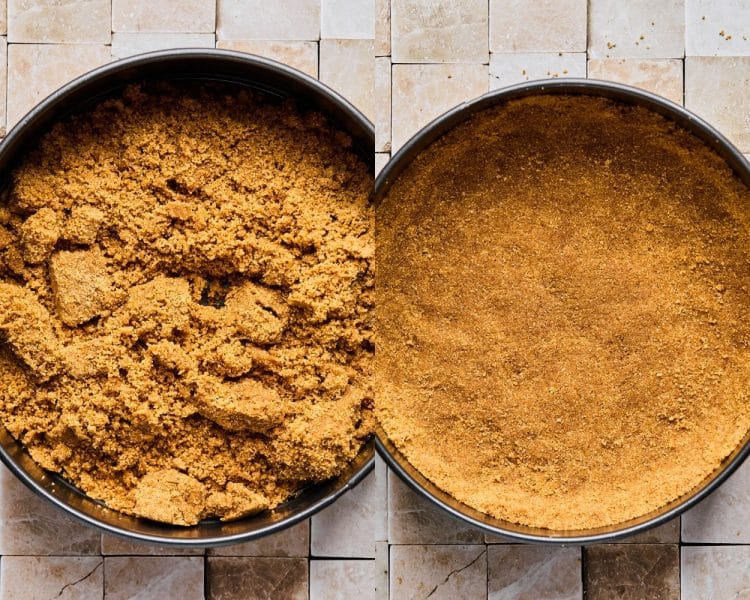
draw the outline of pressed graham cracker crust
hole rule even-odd
[[[233,519],[278,505],[307,484],[336,476],[356,456],[372,429],[372,299],[373,211],[368,201],[373,181],[370,170],[354,151],[351,139],[316,113],[230,86],[143,84],[55,127],[14,173],[8,203],[0,211],[0,420],[42,467],[62,474],[87,494],[120,511],[185,526],[210,517]]]
[[[750,427],[750,192],[713,151],[675,124],[647,110],[586,96],[545,96],[513,101],[477,114],[432,144],[400,175],[376,210],[376,416],[393,443],[422,474],[466,505],[510,522],[557,530],[587,529],[619,523],[646,514],[685,494],[711,473],[737,446]]]

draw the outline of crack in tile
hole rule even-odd
[[[75,581],[65,584],[60,590],[54,598],[60,598],[67,588],[76,586],[78,584],[87,579],[97,571],[99,567],[103,565],[103,558],[93,569],[82,577]]]
[[[425,599],[430,597],[442,586],[447,583],[452,576],[457,574],[469,568],[475,564],[482,556],[486,554],[487,548],[485,547],[478,556],[474,558],[471,562],[463,567],[456,569],[452,570],[445,578],[442,582],[438,583],[427,595]]]

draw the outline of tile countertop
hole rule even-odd
[[[715,124],[746,152],[750,152],[750,5],[743,0],[535,0],[277,0],[67,0],[0,0],[0,127],[10,128],[35,102],[76,75],[111,60],[152,49],[192,46],[229,48],[273,57],[323,79],[361,107],[376,122],[376,169],[421,126],[451,106],[492,89],[527,79],[569,75],[612,79],[640,86],[682,103]],[[363,484],[308,522],[259,541],[221,549],[180,551],[130,543],[75,523],[32,495],[4,468],[0,467],[0,600],[23,598],[95,598],[334,599],[338,598],[565,599],[665,599],[744,598],[750,588],[750,463],[738,471],[717,493],[679,519],[640,536],[609,545],[560,548],[506,544],[447,517],[416,496],[378,461],[376,470]]]

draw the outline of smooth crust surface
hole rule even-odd
[[[496,517],[536,527],[567,530],[605,526],[645,514],[691,490],[734,450],[750,427],[750,194],[719,157],[682,129],[649,111],[591,97],[550,96],[517,101],[480,113],[430,146],[397,180],[377,210],[376,415],[393,442],[426,477],[464,503]]]
[[[278,505],[307,484],[338,475],[356,455],[371,432],[373,342],[371,333],[373,229],[370,170],[353,149],[349,138],[318,114],[234,87],[154,84],[128,88],[123,95],[56,126],[15,172],[8,205],[0,210],[0,420],[44,468],[61,473],[88,494],[117,510],[185,526],[205,517],[234,518]]]

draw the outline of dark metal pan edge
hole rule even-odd
[[[364,115],[338,93],[311,77],[279,62],[248,54],[224,50],[186,48],[146,53],[105,65],[78,77],[52,93],[33,108],[16,124],[0,144],[0,174],[5,174],[18,153],[73,107],[84,103],[97,95],[146,78],[170,79],[180,74],[188,78],[226,80],[270,90],[308,103],[325,114],[352,136],[355,146],[374,172],[374,126]],[[346,472],[335,479],[312,486],[276,509],[233,522],[204,522],[192,527],[175,527],[137,518],[105,508],[69,485],[64,484],[59,477],[42,470],[4,428],[0,427],[0,460],[32,491],[77,520],[111,534],[134,541],[182,547],[208,547],[246,542],[284,529],[308,518],[333,502],[364,479],[374,468],[374,445],[372,439],[365,444]]]
[[[377,176],[372,201],[377,205],[398,177],[420,153],[443,135],[473,115],[488,108],[514,99],[541,94],[575,94],[601,96],[627,103],[646,107],[675,122],[695,135],[720,155],[744,183],[750,188],[750,163],[730,141],[710,124],[681,106],[650,92],[614,82],[587,79],[562,78],[535,81],[514,85],[490,92],[453,108],[434,119],[411,137],[396,153]],[[581,545],[613,541],[643,532],[666,523],[698,503],[721,485],[744,461],[750,454],[750,432],[718,468],[692,490],[661,508],[641,517],[613,526],[581,531],[555,531],[529,527],[494,518],[471,508],[452,497],[425,478],[390,441],[382,429],[377,429],[375,442],[377,452],[408,486],[426,500],[458,520],[510,541],[560,545]]]

